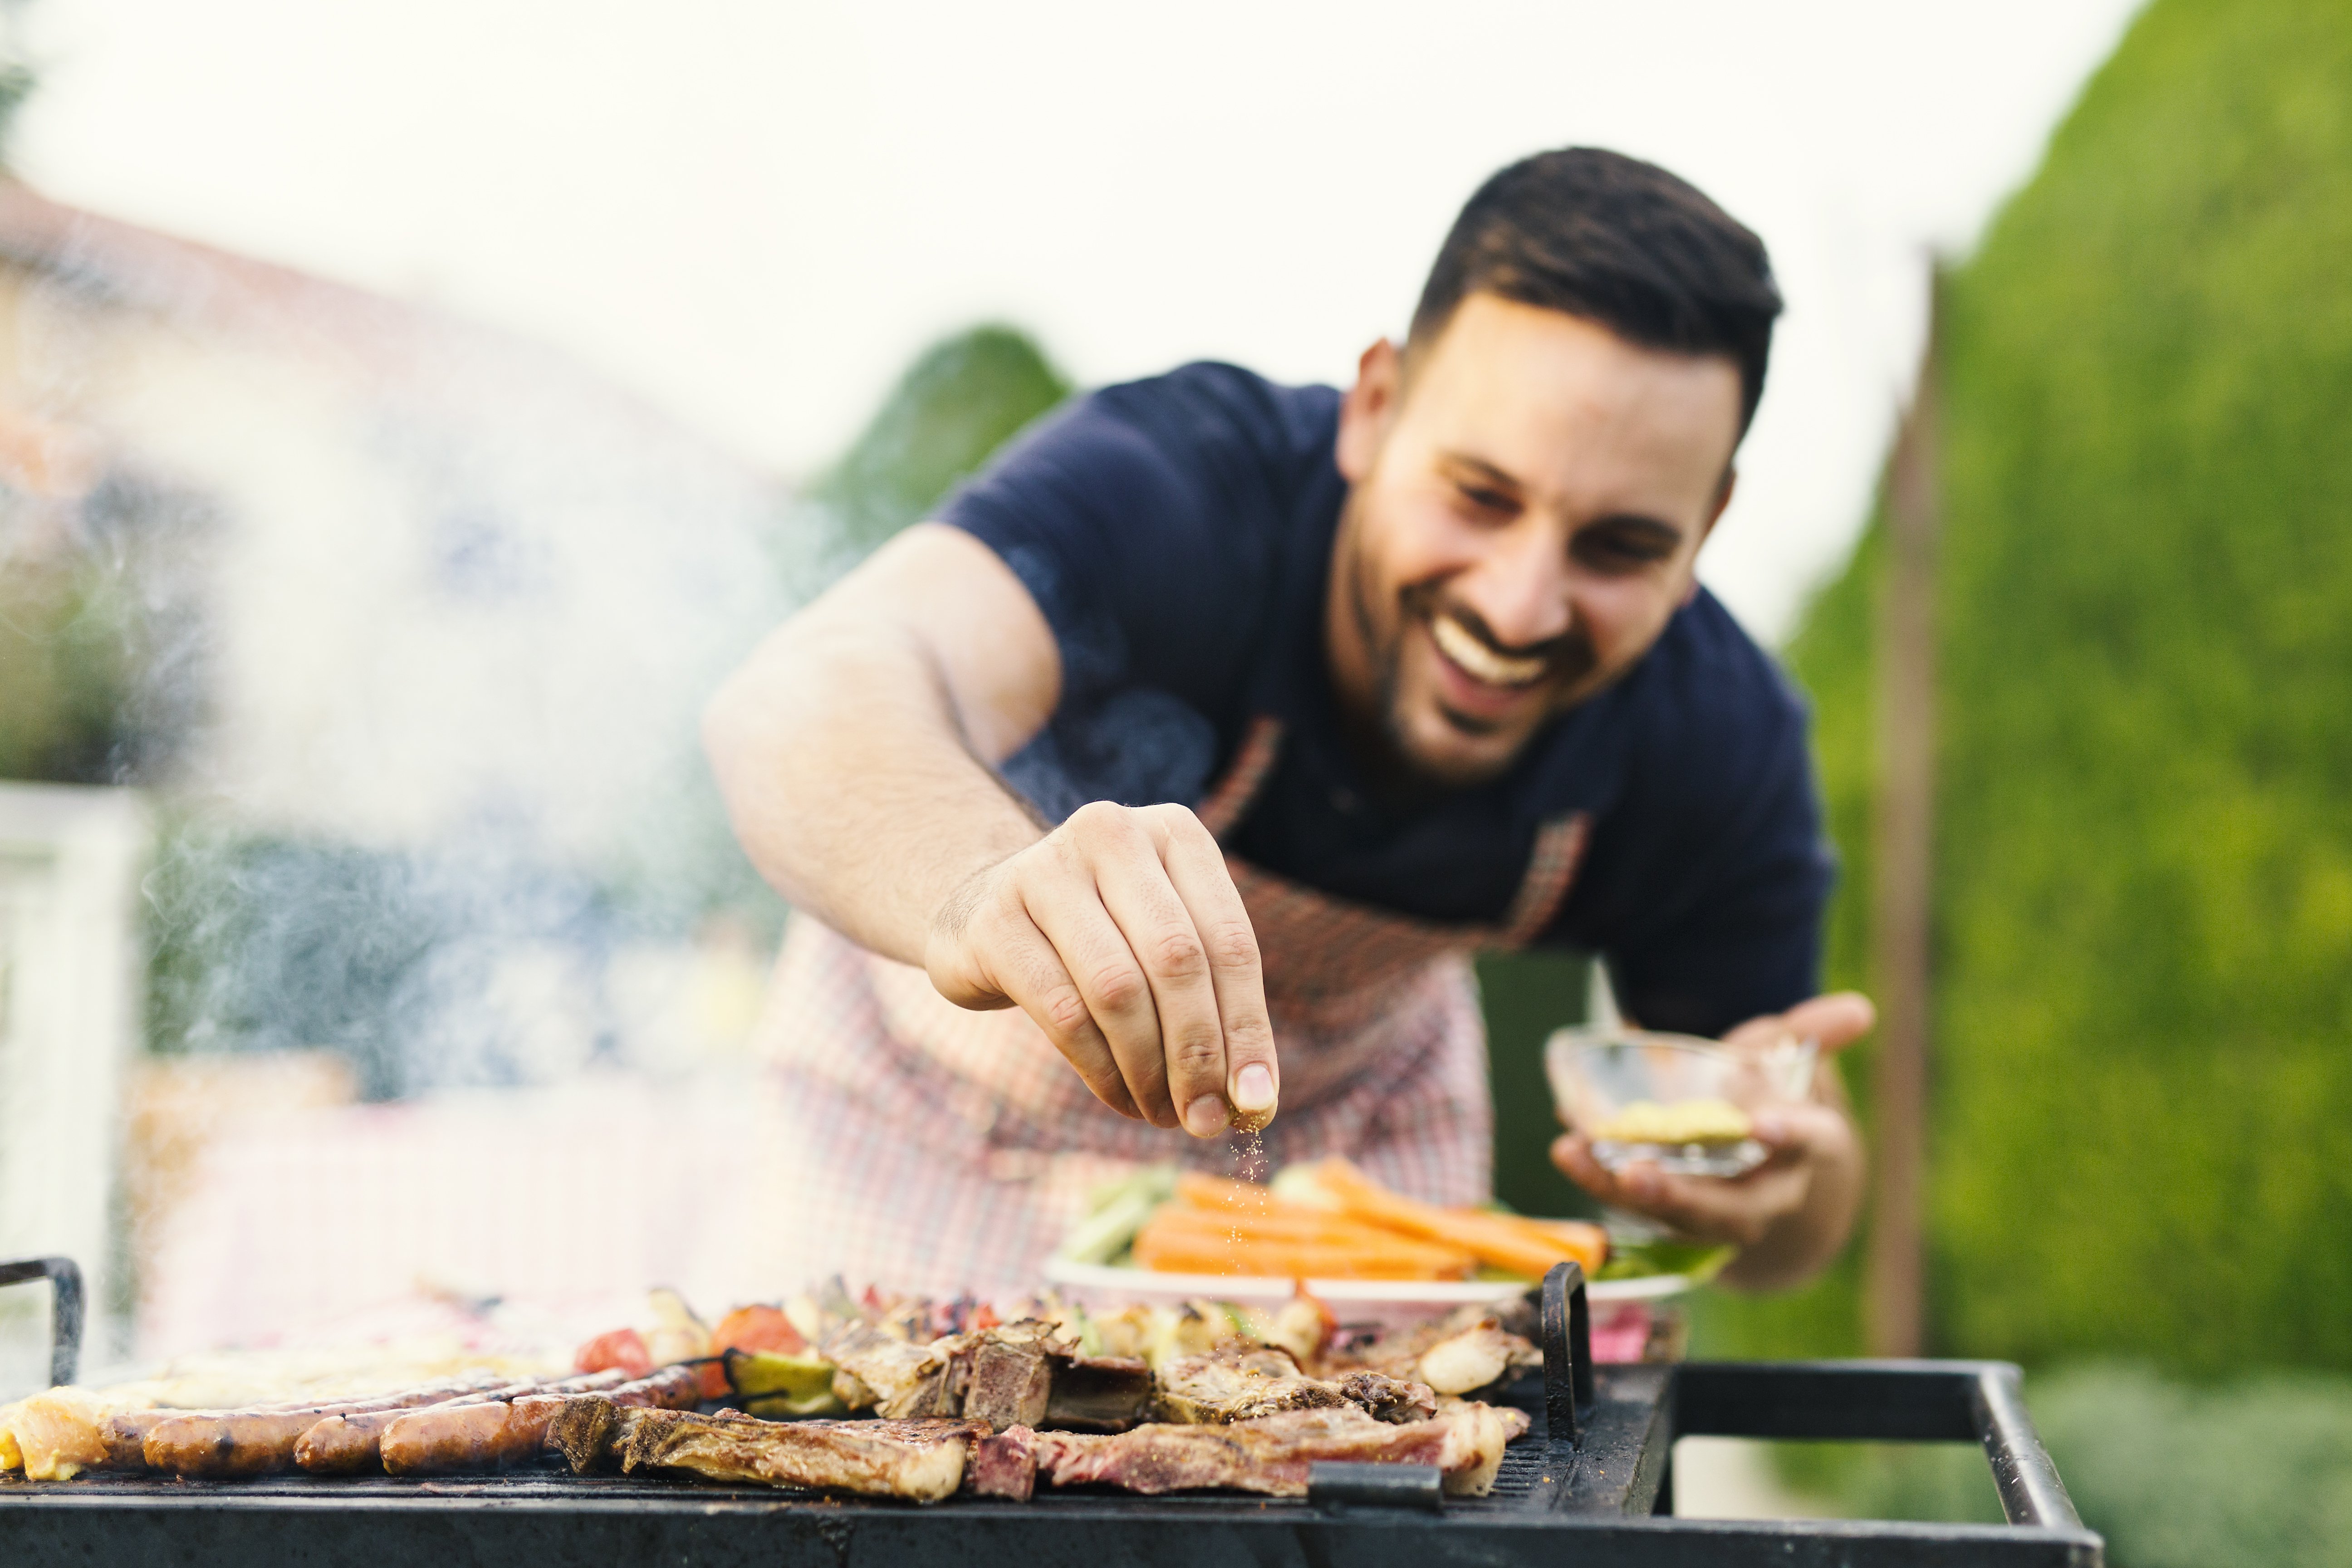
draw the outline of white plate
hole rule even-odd
[[[1043,1268],[1046,1280],[1090,1305],[1173,1304],[1202,1299],[1276,1308],[1294,1295],[1297,1283],[1289,1279],[1172,1273],[1076,1262],[1054,1256]],[[1353,1315],[1381,1321],[1435,1315],[1463,1305],[1498,1303],[1524,1294],[1530,1287],[1513,1282],[1308,1279],[1306,1287],[1318,1298]],[[1667,1299],[1692,1289],[1687,1276],[1674,1274],[1591,1282],[1587,1296],[1593,1305]]]

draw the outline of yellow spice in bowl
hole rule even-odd
[[[1730,1102],[1716,1097],[1663,1104],[1646,1100],[1633,1101],[1589,1130],[1594,1140],[1616,1142],[1674,1145],[1738,1142],[1751,1136],[1752,1125],[1747,1114]]]

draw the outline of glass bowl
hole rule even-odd
[[[1675,1173],[1737,1176],[1762,1163],[1769,1152],[1749,1133],[1749,1118],[1765,1103],[1802,1100],[1810,1091],[1818,1045],[1791,1036],[1761,1049],[1733,1050],[1698,1037],[1610,1026],[1591,1026],[1558,1030],[1548,1042],[1544,1058],[1556,1104],[1568,1125],[1589,1137],[1595,1160],[1612,1172],[1642,1160]]]

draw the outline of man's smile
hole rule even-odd
[[[1508,656],[1494,649],[1449,614],[1430,617],[1432,635],[1443,655],[1482,683],[1503,688],[1526,688],[1541,679],[1549,668],[1549,661],[1541,657]]]

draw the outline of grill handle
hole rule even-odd
[[[82,1278],[79,1268],[69,1258],[55,1257],[0,1263],[0,1287],[44,1279],[49,1281],[52,1291],[52,1342],[50,1375],[52,1386],[71,1384],[76,1373],[83,1329],[84,1297]]]
[[[1905,1441],[1977,1441],[1984,1450],[2010,1523],[2075,1530],[2081,1521],[2021,1399],[2021,1373],[2011,1363],[1960,1361],[1880,1360],[1807,1363],[1689,1363],[1676,1369],[1674,1399],[1675,1436]]]
[[[1348,1505],[1400,1508],[1442,1512],[1444,1501],[1442,1471],[1434,1466],[1315,1460],[1308,1468],[1308,1502],[1320,1506]]]
[[[1540,1286],[1539,1320],[1548,1437],[1578,1447],[1581,1442],[1580,1411],[1591,1406],[1595,1396],[1591,1341],[1591,1317],[1585,1277],[1580,1265],[1572,1261],[1553,1265]]]

